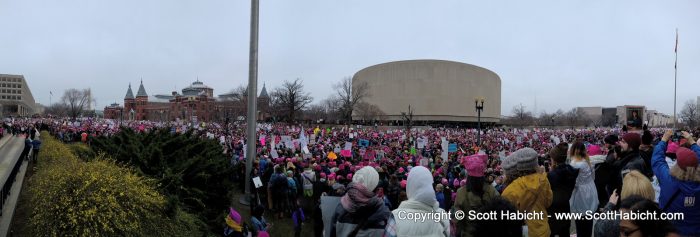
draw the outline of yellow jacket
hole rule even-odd
[[[551,205],[553,196],[549,182],[546,173],[536,173],[521,177],[513,181],[503,192],[502,196],[511,203],[521,212],[530,212],[543,213],[542,218],[538,217],[534,219],[530,218],[525,220],[528,228],[528,237],[546,237],[550,236],[550,231],[548,221],[547,213],[546,209]]]

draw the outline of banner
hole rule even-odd
[[[448,148],[448,152],[457,152],[457,144],[453,143],[452,143],[450,144],[449,144]]]
[[[266,144],[266,137],[265,135],[261,135],[259,139],[260,139],[260,142],[262,146],[265,146]]]
[[[351,150],[342,150],[341,152],[341,156],[342,156],[347,158],[352,157],[352,154]]]
[[[336,209],[340,203],[341,197],[329,196],[321,196],[320,203],[320,208],[322,211],[322,217],[324,225],[324,230],[331,230],[331,227],[336,224],[331,221]],[[324,231],[324,237],[330,237],[331,235],[330,231]]]
[[[346,142],[344,148],[344,150],[351,150],[352,148],[352,142]]]
[[[359,142],[360,146],[364,147],[368,147],[369,145],[369,141],[364,139],[361,139]]]
[[[426,141],[425,140],[423,137],[419,137],[417,140],[417,148],[419,149],[423,149],[425,146]]]

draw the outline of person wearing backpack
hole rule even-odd
[[[311,198],[313,195],[313,184],[316,180],[315,174],[311,169],[310,167],[306,167],[304,171],[301,176],[302,176],[303,190],[304,194],[303,196],[307,198]]]
[[[659,205],[662,211],[666,213],[683,213],[684,218],[672,221],[681,236],[700,236],[700,204],[696,202],[700,197],[700,168],[697,154],[700,154],[700,146],[694,143],[693,137],[687,132],[682,133],[683,137],[691,144],[691,149],[681,147],[676,150],[676,164],[669,169],[668,165],[665,159],[665,154],[669,140],[673,134],[673,130],[668,130],[654,149],[652,160],[652,165],[653,171],[657,178],[660,186]]]
[[[293,171],[289,170],[287,172],[287,182],[288,186],[287,197],[287,207],[289,208],[290,214],[293,210],[294,204],[296,203],[296,199],[298,191],[297,190],[297,185],[295,180],[293,176]]]
[[[273,206],[274,216],[278,218],[283,218],[284,212],[287,208],[286,207],[287,200],[288,190],[289,185],[287,177],[283,173],[283,168],[278,166],[274,167],[275,173],[271,176],[270,181],[269,187],[271,191],[271,195],[272,201]]]

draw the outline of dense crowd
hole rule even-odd
[[[112,135],[127,127],[140,133],[167,127],[174,133],[195,132],[203,138],[218,141],[238,172],[233,176],[245,186],[246,142],[255,142],[257,148],[250,180],[254,203],[250,226],[254,236],[266,236],[271,226],[263,216],[293,219],[296,237],[300,235],[303,223],[310,222],[316,236],[422,236],[523,236],[570,236],[572,221],[554,218],[555,213],[651,212],[684,213],[684,219],[669,221],[629,220],[622,218],[603,220],[578,220],[574,222],[577,236],[700,236],[700,207],[694,203],[700,192],[700,172],[696,172],[700,148],[695,142],[698,133],[676,133],[660,129],[642,129],[631,131],[624,129],[530,129],[492,128],[483,130],[446,128],[385,128],[356,126],[314,127],[274,124],[259,124],[255,140],[246,140],[244,124],[193,123],[99,120],[36,119],[4,121],[5,131],[23,131],[33,126],[52,130],[61,140],[89,142],[92,137]],[[544,217],[514,220],[499,218],[492,220],[455,220],[454,215],[458,210],[466,212],[513,211],[545,213]],[[321,201],[323,196],[341,198],[333,213],[330,228],[324,228]],[[400,213],[452,213],[452,218],[433,221],[416,221],[399,218]],[[243,220],[232,208],[225,220],[227,236],[241,236]],[[477,147],[477,136],[483,142]]]

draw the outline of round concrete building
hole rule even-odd
[[[372,108],[380,114],[375,119],[387,121],[403,120],[402,112],[407,112],[410,105],[413,115],[413,120],[419,122],[465,122],[469,123],[477,121],[477,112],[475,108],[475,98],[483,98],[485,102],[481,114],[481,121],[485,123],[498,123],[500,119],[501,103],[501,80],[497,74],[487,69],[473,65],[458,62],[441,60],[406,60],[379,64],[362,69],[353,76],[352,81],[354,91],[362,87],[367,87],[368,94],[363,100],[363,106]],[[353,120],[368,120],[367,109],[358,108],[353,113]]]

